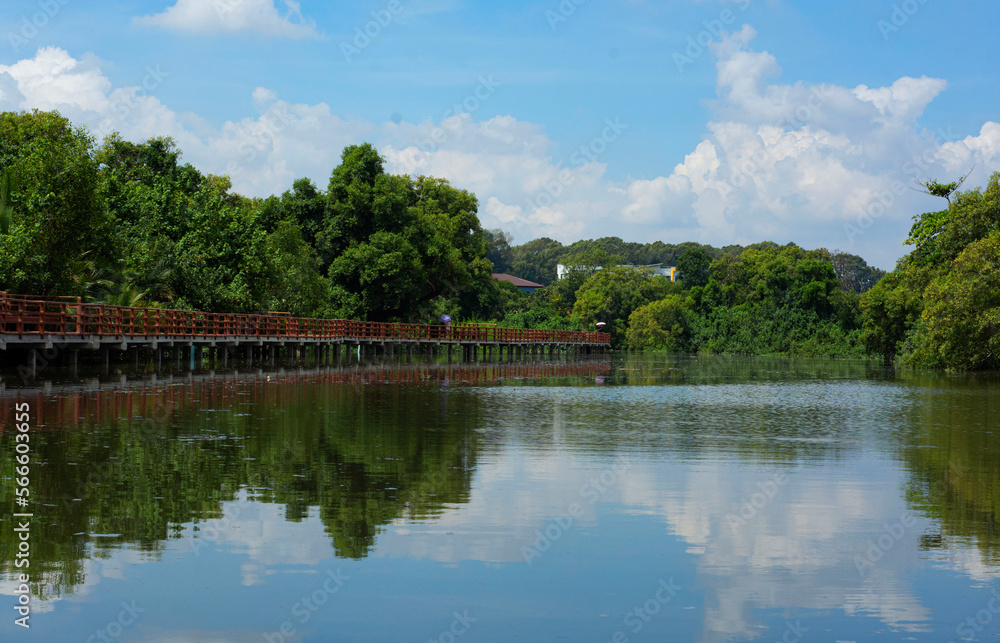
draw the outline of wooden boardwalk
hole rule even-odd
[[[495,348],[501,360],[506,349],[508,359],[525,354],[565,352],[594,353],[609,348],[609,334],[592,332],[500,328],[490,324],[453,324],[449,330],[440,324],[415,324],[300,318],[280,313],[252,314],[231,314],[151,308],[125,307],[83,302],[80,298],[19,295],[0,291],[0,352],[17,348],[28,349],[28,367],[34,372],[38,351],[57,352],[75,366],[78,351],[100,351],[107,365],[109,351],[131,351],[135,363],[141,350],[152,350],[158,363],[162,360],[165,348],[179,364],[184,352],[188,352],[192,361],[200,360],[207,350],[213,359],[227,360],[231,354],[272,359],[282,350],[299,355],[310,346],[320,360],[339,358],[342,351],[351,346],[373,353],[412,352],[414,347],[447,348],[450,358],[455,347],[463,351],[463,360],[476,361],[481,353],[491,359]]]

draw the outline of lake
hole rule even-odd
[[[886,373],[872,363],[822,360],[616,355],[593,359],[464,364],[430,363],[73,376],[55,371],[26,384],[9,373],[0,392],[2,499],[0,503],[0,638],[4,641],[280,642],[289,641],[594,641],[999,641],[1000,623],[1000,383],[997,377]],[[16,506],[18,412],[29,414],[28,506]],[[26,596],[30,630],[14,625]],[[19,591],[18,572],[30,572],[29,592]],[[24,533],[31,551],[18,559]]]

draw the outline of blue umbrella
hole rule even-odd
[[[444,314],[439,317],[439,320],[443,323],[447,324],[451,322],[451,318],[448,314]]]

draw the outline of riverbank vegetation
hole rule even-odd
[[[1000,278],[995,268],[1000,260],[1000,191],[996,174],[985,189],[949,193],[948,209],[917,216],[906,241],[915,248],[887,275],[853,254],[767,242],[718,248],[691,242],[638,244],[611,237],[565,244],[545,237],[514,246],[509,233],[481,228],[476,196],[439,178],[388,174],[376,149],[368,143],[346,147],[324,190],[302,177],[281,195],[260,199],[234,193],[229,177],[206,174],[181,161],[181,152],[169,137],[131,143],[114,134],[99,142],[55,111],[0,114],[0,290],[41,295],[72,295],[110,304],[237,312],[280,311],[302,316],[430,323],[444,313],[463,321],[491,321],[503,326],[593,330],[603,321],[616,349],[773,355],[876,356],[918,366],[955,369],[1000,368]],[[530,295],[491,277],[492,272],[507,273],[545,285]],[[651,274],[649,264],[676,266],[678,281]],[[556,265],[568,266],[566,277],[557,280]]]

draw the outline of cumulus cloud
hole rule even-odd
[[[76,124],[86,124],[99,140],[115,131],[130,140],[145,140],[154,136],[171,136],[184,153],[184,159],[205,172],[230,175],[237,191],[251,196],[264,196],[288,190],[296,178],[307,176],[316,179],[322,188],[344,146],[375,137],[378,133],[372,124],[358,120],[348,121],[332,113],[326,104],[304,105],[280,100],[274,91],[259,87],[251,94],[257,114],[226,122],[217,128],[196,115],[177,112],[164,105],[156,96],[160,88],[175,81],[168,69],[149,66],[133,85],[114,88],[94,61],[76,59],[64,50],[52,47],[38,50],[36,56],[9,66],[0,65],[0,109],[5,111],[34,109],[57,110]]]
[[[275,5],[274,0],[179,0],[159,14],[134,18],[134,24],[152,26],[200,34],[211,34],[229,32],[253,32],[267,36],[298,39],[319,37],[315,23],[303,17],[299,3],[292,0],[282,0],[284,10],[283,15]]]
[[[520,240],[544,235],[567,241],[583,236],[617,235],[629,239],[695,240],[720,245],[772,239],[781,242],[793,240],[808,247],[826,246],[858,253],[887,267],[905,250],[898,245],[911,215],[937,206],[909,188],[916,180],[978,169],[969,184],[983,183],[991,170],[1000,170],[999,125],[988,122],[978,136],[951,143],[951,132],[926,132],[916,123],[927,106],[948,85],[943,79],[902,77],[887,87],[877,87],[777,82],[782,70],[771,54],[749,49],[756,32],[746,26],[711,46],[717,60],[717,94],[703,140],[666,176],[609,181],[601,155],[571,156],[569,162],[553,160],[551,143],[540,130],[523,131],[524,124],[510,119],[476,123],[469,119],[456,123],[458,132],[430,146],[433,122],[413,132],[410,146],[385,148],[396,170],[444,175],[488,198],[483,222],[511,230]],[[455,158],[458,141],[467,152]]]
[[[115,130],[133,141],[166,134],[176,139],[187,160],[207,172],[230,175],[236,190],[256,197],[288,190],[295,178],[307,176],[323,188],[345,145],[371,140],[384,153],[389,171],[443,177],[479,196],[483,225],[507,229],[521,242],[544,235],[564,241],[612,235],[630,240],[697,241],[719,245],[769,240],[851,251],[887,268],[906,250],[899,245],[913,214],[941,207],[910,187],[923,178],[954,178],[976,168],[967,185],[983,185],[991,172],[1000,170],[1000,123],[986,122],[977,134],[961,138],[951,131],[927,132],[918,122],[926,107],[947,87],[944,79],[904,77],[885,87],[780,82],[781,68],[771,54],[750,49],[754,33],[748,25],[711,46],[718,63],[717,92],[701,141],[666,175],[609,180],[608,153],[628,137],[644,137],[640,128],[611,117],[580,137],[591,142],[563,154],[541,125],[506,115],[476,119],[477,114],[491,98],[494,81],[470,88],[469,96],[437,121],[380,123],[340,117],[325,104],[292,104],[267,87],[258,87],[251,96],[255,112],[215,126],[195,114],[176,112],[157,98],[158,87],[174,81],[169,69],[151,68],[130,86],[114,87],[92,57],[75,58],[61,48],[41,48],[34,57],[0,68],[0,109],[55,109],[102,135]],[[174,6],[184,11],[189,5],[183,0]]]

